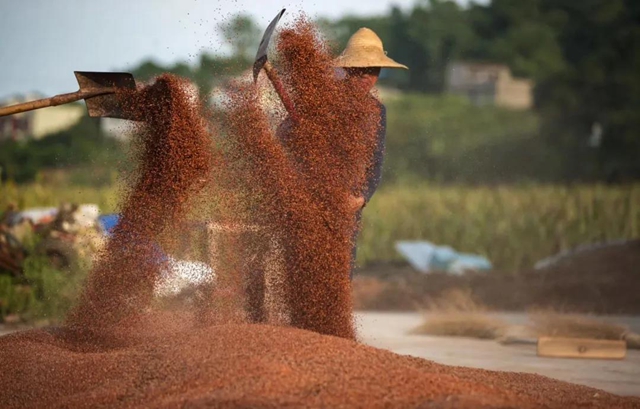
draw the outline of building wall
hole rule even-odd
[[[532,92],[533,84],[531,80],[513,79],[510,74],[507,76],[501,76],[496,83],[496,105],[514,109],[530,109],[533,105],[533,99]]]
[[[45,108],[33,112],[31,127],[33,138],[39,139],[48,134],[58,132],[69,128],[76,124],[85,114],[86,108],[81,105],[60,105],[60,106]]]
[[[49,107],[8,116],[4,117],[0,117],[0,140],[9,140],[7,139],[20,140],[29,137],[39,139],[48,134],[64,130],[76,124],[85,113],[86,109],[84,104],[68,104],[54,107]],[[0,106],[11,105],[42,98],[40,95],[25,95],[27,96],[15,97],[1,101]]]
[[[504,71],[505,67],[499,65],[487,64],[461,63],[460,62],[449,65],[447,80],[448,89],[452,91],[463,91],[471,88],[495,83],[502,72]]]
[[[516,79],[512,77],[510,70],[507,66],[496,64],[470,63],[458,62],[450,65],[447,74],[447,91],[454,94],[466,96],[474,105],[494,105],[514,109],[530,109],[533,104],[532,90],[533,82],[529,80]]]

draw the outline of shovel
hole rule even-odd
[[[253,72],[254,82],[256,81],[261,70],[264,69],[269,79],[273,85],[276,91],[287,111],[291,115],[292,119],[296,120],[296,117],[293,104],[288,95],[275,69],[268,60],[267,51],[270,40],[277,24],[284,13],[286,9],[282,9],[272,21],[267,28],[261,40],[253,67]]]
[[[90,72],[76,71],[74,72],[80,88],[77,92],[57,95],[53,97],[23,103],[0,108],[0,117],[47,107],[65,104],[84,99],[90,117],[108,117],[135,120],[131,113],[127,113],[115,96],[116,91],[124,89],[136,90],[136,84],[132,74],[116,72]]]

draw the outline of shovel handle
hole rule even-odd
[[[297,120],[297,115],[296,117],[294,106],[285,89],[282,82],[277,73],[269,61],[266,61],[263,67],[269,79],[273,85],[285,108],[293,120]]]
[[[53,97],[22,103],[0,108],[0,117],[47,107],[65,104],[100,95],[114,93],[114,89],[108,88],[109,89],[104,89],[89,91],[78,91],[71,93],[57,95]]]

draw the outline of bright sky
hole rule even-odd
[[[225,52],[224,43],[217,37],[216,26],[239,12],[249,12],[264,28],[283,6],[288,9],[282,21],[286,22],[302,10],[312,18],[321,16],[335,18],[348,14],[365,16],[386,13],[394,4],[408,10],[417,0],[377,0],[355,1],[333,0],[71,0],[0,0],[0,99],[11,94],[37,91],[49,95],[75,91],[78,87],[73,74],[74,70],[97,71],[123,71],[133,67],[143,60],[150,57],[161,63],[172,63],[180,60],[194,62],[201,52]]]

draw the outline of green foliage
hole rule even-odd
[[[214,55],[203,53],[196,64],[191,65],[181,62],[166,66],[160,65],[152,60],[146,60],[130,71],[137,80],[147,82],[164,73],[171,73],[190,80],[194,82],[203,96],[209,94],[213,88],[231,76],[236,75],[251,67],[252,62],[260,42],[261,36],[261,31],[258,25],[250,16],[243,14],[238,14],[228,21],[218,24],[216,29],[225,39],[231,50],[231,54],[227,56],[221,55]]]
[[[532,112],[507,110],[495,107],[477,107],[459,97],[440,97],[411,94],[387,102],[387,149],[385,163],[384,183],[393,183],[399,180],[429,180],[441,182],[470,183],[496,183],[550,180],[561,162],[559,158],[554,158],[542,138],[538,136],[538,116]]]
[[[11,314],[23,314],[28,311],[36,302],[32,289],[20,281],[9,275],[0,274],[0,317],[4,317]]]
[[[113,185],[109,186],[84,186],[72,185],[66,178],[48,183],[30,183],[26,184],[4,183],[0,183],[0,210],[3,210],[11,203],[15,204],[19,209],[44,206],[49,207],[56,207],[63,203],[92,203],[97,204],[103,213],[108,213],[114,211],[116,207],[119,192],[117,186]]]
[[[540,0],[541,7],[556,19],[550,22],[554,28],[566,62],[565,69],[550,74],[538,85],[537,98],[543,118],[543,124],[546,134],[553,135],[558,147],[572,154],[566,164],[565,171],[568,177],[611,178],[618,172],[627,173],[627,177],[640,178],[640,167],[637,162],[640,151],[640,120],[637,114],[640,109],[640,44],[640,5],[632,0],[597,1],[581,2],[574,4],[555,4],[548,0]],[[602,145],[596,152],[585,147],[592,128],[597,122],[603,128]]]
[[[390,146],[390,151],[397,153],[388,166],[401,178],[427,177],[432,180],[476,183],[504,181],[620,181],[625,179],[640,179],[640,167],[637,158],[640,153],[640,70],[640,3],[632,0],[593,0],[575,3],[552,0],[497,0],[463,7],[453,0],[420,0],[406,12],[394,6],[387,14],[369,17],[346,16],[336,20],[322,19],[317,22],[323,32],[332,42],[334,53],[340,53],[353,33],[361,27],[370,27],[381,37],[389,56],[409,66],[409,70],[383,70],[380,83],[415,93],[442,94],[445,90],[447,66],[457,60],[503,63],[510,67],[514,75],[532,79],[536,84],[534,92],[537,116],[466,108],[440,116],[415,107],[410,114],[402,113],[390,126],[390,132],[404,139],[400,147]],[[174,72],[192,79],[205,94],[221,79],[249,68],[260,34],[256,24],[247,15],[238,15],[228,24],[217,27],[231,45],[232,55],[228,57],[202,55],[199,65],[190,68],[183,65],[160,67],[147,63],[134,72],[146,79],[163,71]],[[596,123],[603,129],[602,146],[590,147],[588,142]],[[405,102],[388,107],[390,115],[401,106]],[[460,146],[457,140],[474,141]],[[443,149],[448,151],[443,155],[437,153]]]
[[[202,54],[197,64],[190,66],[180,62],[172,65],[162,66],[150,60],[144,62],[130,71],[138,81],[147,82],[164,73],[171,73],[192,81],[198,88],[201,95],[207,95],[214,87],[219,84],[231,75],[235,75],[240,73],[251,65],[251,61],[243,56],[234,55],[227,57]]]
[[[0,318],[12,314],[19,315],[23,319],[31,321],[45,319],[52,323],[62,320],[67,312],[73,305],[78,295],[87,271],[89,270],[89,260],[77,260],[76,264],[63,271],[54,268],[46,256],[38,254],[35,250],[40,241],[36,235],[30,235],[25,237],[22,243],[30,254],[25,260],[23,266],[24,277],[17,278],[7,274],[0,274]]]
[[[8,141],[3,143],[0,152],[0,166],[3,170],[2,175],[3,180],[13,180],[20,183],[33,181],[41,170],[51,168],[63,168],[84,165],[100,165],[108,167],[115,167],[125,147],[122,143],[115,139],[101,134],[99,127],[99,123],[96,119],[84,116],[77,124],[66,130],[55,133],[36,140],[18,141]]]
[[[45,319],[51,322],[57,322],[63,319],[66,314],[73,305],[80,291],[84,276],[83,269],[77,268],[72,273],[68,271],[64,272],[54,269],[47,259],[41,256],[31,255],[25,261],[24,268],[26,280],[17,278],[7,275],[0,275],[0,316],[4,317],[11,314],[18,315],[27,320],[36,320]]]
[[[366,18],[346,17],[334,22],[324,21],[322,26],[327,36],[335,42],[335,48],[337,52],[342,50],[353,33],[361,27],[368,27],[377,33],[383,41],[389,56],[410,66],[408,73],[400,70],[390,70],[384,72],[383,82],[413,91],[426,92],[439,92],[443,91],[446,67],[451,60],[459,57],[470,44],[473,34],[468,26],[464,11],[458,4],[452,1],[431,0],[424,2],[418,2],[410,13],[406,14],[395,6],[389,15]]]
[[[247,14],[237,14],[228,22],[223,22],[218,25],[218,32],[222,33],[225,39],[231,47],[232,51],[232,55],[243,58],[248,60],[255,56],[261,39],[261,31],[256,22]]]
[[[26,319],[45,319],[56,322],[62,320],[69,310],[74,304],[80,291],[88,266],[75,266],[67,271],[61,271],[53,268],[47,259],[42,256],[32,255],[25,260],[24,269],[32,294],[28,308],[22,312]]]
[[[398,259],[393,246],[396,240],[419,239],[451,246],[460,251],[486,255],[498,268],[512,271],[530,267],[538,260],[574,246],[587,243],[624,238],[640,238],[640,185],[613,187],[598,185],[565,186],[524,184],[517,186],[476,187],[468,186],[448,186],[420,183],[399,183],[385,186],[372,198],[364,213],[364,226],[360,241],[359,262],[365,262]],[[12,186],[8,192],[15,202],[35,206],[49,205],[55,203],[58,195],[80,202],[102,203],[99,197],[113,206],[117,191],[115,188],[78,189],[71,187],[33,185]],[[114,207],[100,205],[103,212],[113,211]],[[38,274],[39,268],[34,268],[33,276]]]
[[[368,26],[378,33],[391,57],[409,66],[409,71],[396,70],[385,72],[382,80],[386,84],[416,92],[439,93],[445,91],[446,65],[458,60],[504,63],[510,67],[514,75],[530,78],[536,83],[535,100],[541,123],[538,140],[542,139],[549,154],[565,158],[554,176],[565,181],[640,179],[640,166],[637,159],[640,152],[640,115],[640,48],[640,2],[633,0],[593,0],[577,2],[550,0],[493,0],[485,4],[472,3],[465,9],[452,0],[426,0],[417,2],[407,13],[395,7],[387,15],[356,19],[348,17],[333,22],[323,21],[326,33],[334,32],[340,50],[357,27]],[[602,143],[598,148],[589,147],[588,143],[594,123],[603,128]],[[512,148],[505,148],[507,154]]]

